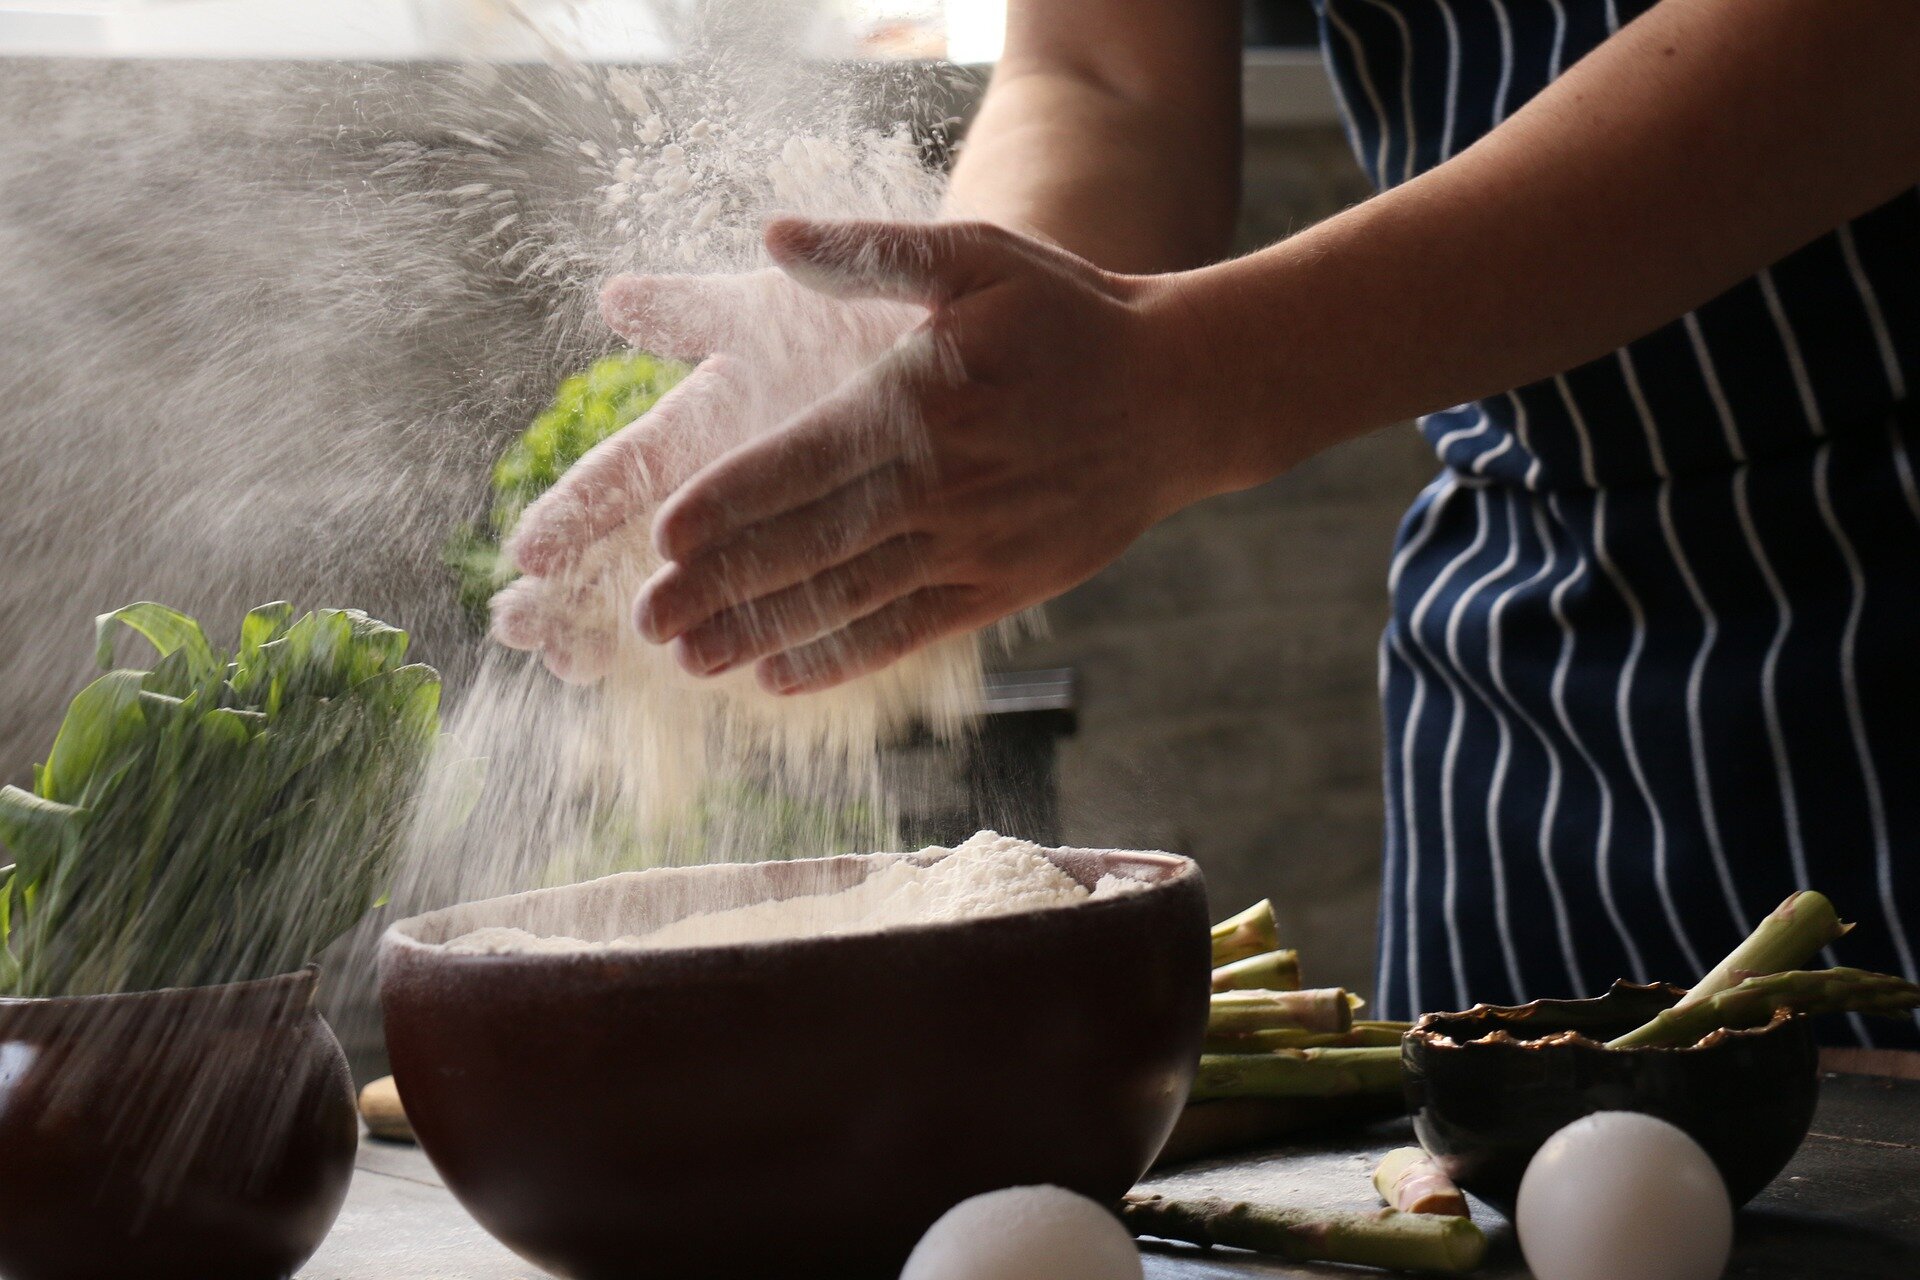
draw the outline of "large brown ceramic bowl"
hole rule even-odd
[[[537,1265],[575,1280],[808,1276],[893,1279],[921,1232],[956,1201],[993,1188],[1049,1182],[1115,1202],[1146,1169],[1171,1128],[1191,1083],[1207,1016],[1209,939],[1202,875],[1190,861],[1162,854],[1060,851],[1051,856],[1086,886],[1112,872],[1147,880],[1147,889],[1063,908],[866,934],[740,945],[620,953],[457,955],[438,944],[480,926],[507,925],[598,940],[644,932],[710,906],[838,890],[858,882],[886,855],[650,871],[449,909],[396,924],[382,942],[381,999],[396,1082],[420,1142],[460,1201],[494,1236]]]
[[[346,1061],[332,1033],[313,1009],[314,971],[225,986],[88,997],[0,1000],[0,1278],[21,1280],[285,1280],[316,1250],[341,1208],[352,1170],[359,1130]]]
[[[1406,1090],[1418,1138],[1454,1181],[1510,1215],[1525,1168],[1543,1143],[1561,1128],[1595,1111],[1636,1110],[1667,1120],[1693,1137],[1716,1163],[1737,1206],[1754,1197],[1786,1165],[1808,1133],[1818,1092],[1818,1053],[1805,1019],[1782,1015],[1764,1028],[1715,1032],[1696,1047],[1609,1049],[1605,1042],[1644,1023],[1685,994],[1680,988],[1617,983],[1607,995],[1591,1000],[1545,1000],[1518,1007],[1478,1006],[1463,1013],[1427,1015],[1403,1040]]]

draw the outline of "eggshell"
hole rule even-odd
[[[1143,1280],[1142,1262],[1132,1238],[1112,1212],[1088,1198],[1052,1185],[1010,1188],[975,1196],[956,1205],[930,1227],[910,1256],[899,1280]]]
[[[1527,1168],[1519,1190],[1515,1220],[1522,1251],[1537,1280],[1713,1280],[1724,1272],[1732,1245],[1733,1209],[1721,1175],[1703,1149],[1675,1125],[1643,1113],[1618,1111],[1597,1113],[1568,1125],[1544,1143]]]

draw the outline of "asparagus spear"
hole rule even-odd
[[[1373,1176],[1374,1185],[1387,1207],[1409,1213],[1445,1215],[1467,1217],[1470,1208],[1463,1194],[1422,1148],[1406,1147],[1392,1150],[1382,1159]]]
[[[1215,968],[1278,949],[1277,927],[1270,900],[1263,899],[1250,908],[1212,927],[1212,963]]]
[[[1301,991],[1234,990],[1212,995],[1208,1025],[1208,1035],[1232,1035],[1279,1029],[1314,1032],[1343,1032],[1351,1030],[1354,1010],[1364,1003],[1340,987]]]
[[[1259,989],[1281,991],[1298,990],[1301,984],[1297,950],[1272,950],[1216,967],[1212,975],[1212,989],[1216,992],[1238,989]]]
[[[1382,1210],[1374,1213],[1306,1210],[1212,1198],[1180,1199],[1134,1194],[1122,1201],[1120,1215],[1124,1224],[1136,1235],[1214,1246],[1238,1247],[1298,1261],[1329,1261],[1395,1269],[1458,1274],[1480,1265],[1487,1247],[1483,1233],[1467,1218]]]
[[[1753,932],[1683,997],[1665,1016],[1687,1010],[1732,988],[1749,977],[1799,969],[1823,948],[1849,931],[1853,926],[1840,921],[1830,901],[1817,891],[1803,890],[1791,895],[1755,928]],[[1655,1041],[1640,1038],[1654,1035],[1655,1020],[1611,1042],[1614,1048],[1638,1047]]]
[[[1323,1097],[1396,1092],[1401,1086],[1401,1057],[1399,1047],[1315,1048],[1254,1054],[1202,1054],[1190,1097],[1192,1101],[1233,1098]]]
[[[1610,1042],[1612,1048],[1691,1045],[1718,1029],[1765,1026],[1781,1008],[1802,1014],[1854,1012],[1896,1016],[1920,1007],[1920,986],[1901,977],[1846,968],[1811,971],[1797,970],[1753,976],[1702,1001],[1680,1003],[1631,1032]]]
[[[1271,1053],[1277,1049],[1386,1049],[1398,1044],[1408,1031],[1405,1025],[1356,1022],[1350,1031],[1298,1031],[1286,1026],[1267,1031],[1249,1031],[1218,1034],[1207,1032],[1206,1052],[1211,1053]]]
[[[1791,895],[1680,1001],[1682,1006],[1700,1002],[1752,976],[1800,968],[1823,948],[1850,931],[1853,925],[1841,922],[1833,905],[1822,893],[1804,889]]]
[[[1276,1049],[1384,1049],[1397,1044],[1413,1027],[1412,1022],[1365,1022],[1355,1019],[1353,1026],[1344,1031],[1306,1031],[1296,1027],[1268,1027],[1253,1031],[1218,1031],[1207,1029],[1207,1053],[1271,1053]]]

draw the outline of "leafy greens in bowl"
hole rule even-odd
[[[22,996],[79,995],[222,983],[275,976],[306,964],[374,905],[388,875],[421,770],[439,737],[440,676],[429,666],[405,663],[408,635],[357,610],[322,609],[296,619],[288,603],[265,604],[245,615],[236,651],[217,652],[196,620],[160,604],[138,602],[97,619],[98,677],[73,699],[45,762],[35,767],[32,789],[0,787],[0,844],[13,860],[0,871],[0,993]],[[116,645],[125,630],[146,638],[159,655],[150,670],[112,669]]]

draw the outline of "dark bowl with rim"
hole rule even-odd
[[[343,1205],[357,1148],[358,1124],[347,1062],[335,1037],[314,1008],[315,970],[227,985],[90,996],[0,1000],[0,1278],[28,1280],[286,1280],[318,1248]]]
[[[1543,1000],[1516,1007],[1488,1006],[1422,1017],[1402,1041],[1406,1096],[1420,1143],[1458,1185],[1511,1216],[1521,1179],[1535,1152],[1558,1130],[1595,1111],[1626,1110],[1654,1115],[1689,1133],[1713,1159],[1737,1208],[1757,1194],[1787,1165],[1810,1129],[1819,1083],[1818,1051],[1806,1019],[1782,1013],[1765,1027],[1713,1033],[1692,1046],[1613,1049],[1605,1042],[1639,1026],[1686,994],[1680,987],[1616,983],[1605,996],[1582,1000]]]
[[[1202,874],[1188,859],[1152,853],[1050,849],[1052,860],[1088,888],[1110,873],[1143,881],[1140,890],[1056,908],[875,932],[743,944],[613,952],[456,954],[442,944],[484,925],[601,940],[639,934],[713,907],[851,888],[890,855],[651,870],[443,910],[395,924],[382,941],[381,998],[395,1079],[419,1142],[456,1196],[488,1232],[536,1265],[573,1280],[831,1275],[841,1280],[893,1280],[923,1230],[960,1199],[1001,1187],[1048,1182],[1114,1202],[1145,1172],[1177,1118],[1193,1078],[1207,1017],[1210,944]]]

